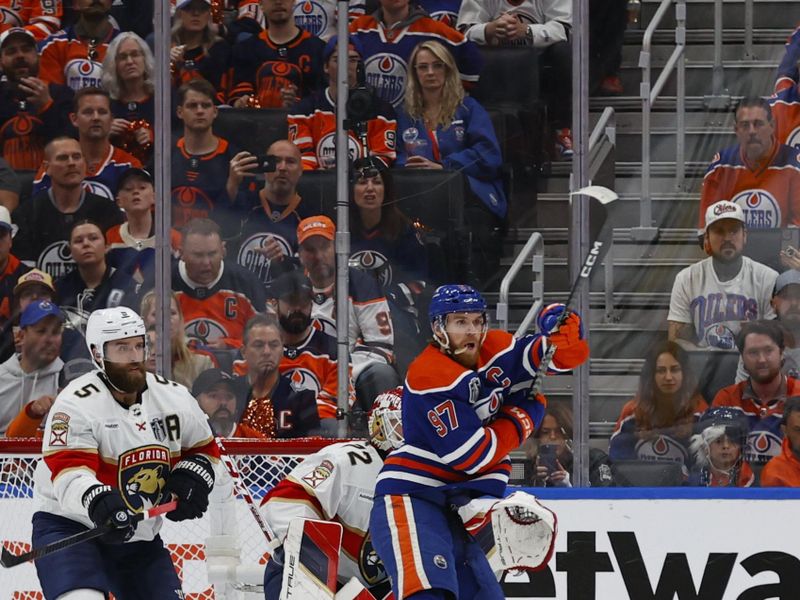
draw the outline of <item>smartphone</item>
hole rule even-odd
[[[539,447],[539,465],[547,468],[549,472],[560,470],[557,463],[557,453],[559,446],[552,444],[544,444]]]
[[[264,154],[258,156],[258,167],[259,171],[265,173],[272,172],[276,172],[277,162],[277,157],[273,155]]]

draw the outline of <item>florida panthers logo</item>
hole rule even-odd
[[[313,371],[300,367],[285,371],[283,374],[289,378],[292,389],[297,392],[304,390],[311,390],[317,397],[321,389],[321,385],[316,375]]]
[[[797,127],[790,133],[785,142],[785,144],[794,148],[800,150],[800,127]]]
[[[742,207],[745,214],[746,222],[747,227],[755,229],[762,228],[775,228],[781,226],[781,210],[778,202],[772,194],[762,189],[751,189],[740,192],[733,197],[731,201]]]
[[[336,133],[330,133],[322,138],[317,145],[316,152],[318,162],[321,168],[327,169],[335,167],[336,155],[335,143]],[[348,134],[348,155],[351,161],[355,160],[360,154],[360,145],[352,135]]]
[[[280,245],[281,253],[285,256],[292,256],[292,250],[290,244],[284,237],[277,235],[264,232],[253,235],[246,239],[240,247],[237,257],[237,263],[246,269],[254,273],[259,280],[265,283],[271,281],[270,270],[271,261],[261,252],[269,239],[275,240]]]
[[[382,98],[396,107],[401,103],[403,96],[407,71],[407,63],[397,55],[386,53],[377,53],[369,58],[365,64],[365,70],[367,82],[376,92]]]
[[[745,454],[745,461],[763,464],[774,456],[778,455],[781,451],[782,440],[775,434],[767,430],[755,430],[749,433],[747,440],[747,448]]]
[[[295,24],[299,27],[307,31],[316,36],[319,36],[327,30],[330,17],[322,4],[315,0],[306,0],[295,4],[293,13]]]
[[[65,79],[69,87],[76,91],[85,87],[101,87],[102,63],[81,58],[68,61],[64,69]]]
[[[37,261],[36,267],[52,276],[54,280],[72,271],[75,266],[67,241],[58,241],[50,244],[41,253]]]
[[[372,273],[384,288],[390,285],[392,281],[392,268],[387,258],[379,252],[372,250],[361,250],[350,255],[349,262],[349,266]]]
[[[118,486],[125,502],[132,511],[140,512],[158,504],[170,470],[170,458],[168,448],[161,446],[151,445],[137,448],[124,453],[119,457],[118,466]]]
[[[640,441],[636,447],[636,452],[638,459],[650,461],[662,461],[675,462],[683,464],[688,456],[684,446],[671,437],[663,435],[659,435],[655,439],[647,441]]]
[[[209,342],[213,342],[228,336],[227,330],[220,324],[213,320],[204,318],[200,318],[187,321],[185,331],[187,337],[195,340],[204,345],[209,345]]]
[[[727,350],[733,350],[735,346],[735,336],[728,326],[721,324],[714,324],[707,329],[704,335],[704,338],[707,346]]]
[[[388,576],[384,567],[372,544],[370,535],[368,532],[362,543],[359,553],[359,558],[358,562],[362,577],[369,585],[374,585],[388,578]]]

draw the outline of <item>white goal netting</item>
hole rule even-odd
[[[223,475],[211,496],[209,510],[203,518],[179,523],[164,520],[161,536],[172,555],[187,600],[238,599],[264,598],[260,588],[267,555],[266,540],[244,500],[231,494],[232,483]],[[33,509],[32,493],[33,471],[40,456],[41,440],[0,440],[0,541],[11,553],[20,554],[30,550],[31,520]],[[279,481],[306,456],[337,440],[305,439],[301,440],[256,441],[228,440],[225,444],[228,453],[232,455],[242,478],[257,503]],[[10,569],[0,568],[0,600],[43,600],[33,563],[27,563]]]

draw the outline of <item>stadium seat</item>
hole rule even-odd
[[[235,149],[248,151],[255,155],[264,154],[269,146],[274,142],[281,139],[287,139],[288,132],[287,117],[288,111],[281,109],[243,109],[227,108],[220,110],[213,126],[214,133],[228,140]]]
[[[631,460],[629,461],[617,461],[612,464],[612,473],[616,487],[664,487],[681,486],[683,482],[683,477],[681,465],[675,462],[659,461],[645,461]]]

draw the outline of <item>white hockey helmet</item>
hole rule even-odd
[[[387,452],[400,447],[404,442],[401,419],[402,387],[398,387],[379,394],[375,399],[369,413],[368,428],[370,441],[377,449]]]
[[[86,343],[93,360],[101,369],[105,370],[103,362],[105,357],[104,352],[105,344],[111,341],[138,336],[145,336],[146,330],[143,319],[132,309],[121,306],[112,308],[94,310],[90,315],[87,322],[85,335]]]

